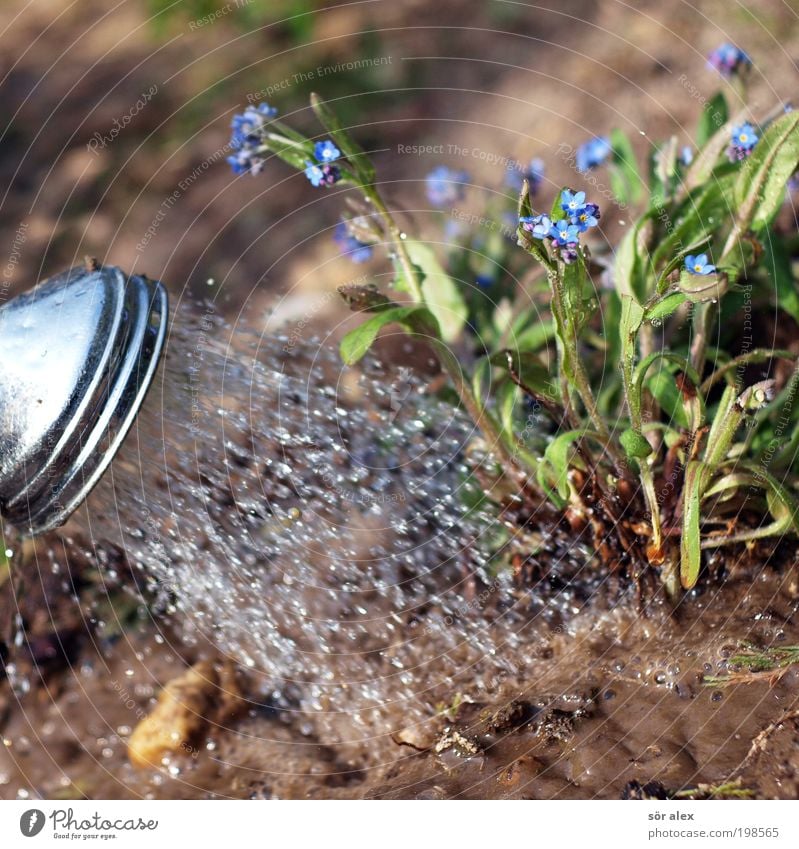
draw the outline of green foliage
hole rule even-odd
[[[380,194],[369,158],[340,124],[329,104],[312,99],[318,120],[342,152],[343,180],[362,195],[360,210],[367,209],[372,243],[386,243],[393,270],[391,298],[374,287],[348,293],[351,307],[369,315],[340,343],[343,360],[352,365],[365,355],[383,328],[393,323],[426,340],[460,401],[499,457],[498,477],[534,508],[543,499],[594,530],[604,549],[635,578],[648,568],[658,572],[670,591],[697,584],[706,550],[799,532],[799,476],[794,462],[799,446],[799,374],[796,353],[775,346],[784,322],[799,323],[799,298],[793,260],[799,244],[775,227],[788,180],[799,164],[799,113],[778,114],[758,128],[760,138],[747,159],[731,162],[725,155],[734,125],[744,119],[744,112],[731,117],[721,93],[708,102],[697,126],[698,151],[689,167],[680,163],[676,136],[651,150],[642,173],[628,138],[620,131],[611,132],[610,184],[628,222],[615,250],[575,246],[571,253],[555,249],[520,225],[513,241],[498,226],[510,205],[501,199],[492,200],[477,229],[429,244],[407,236]],[[311,143],[278,123],[266,145],[297,169]],[[536,198],[525,181],[516,212],[525,219],[534,215]],[[685,265],[687,255],[707,254],[716,271],[698,275]],[[564,219],[560,191],[544,207],[553,221]],[[780,360],[794,363],[794,374],[776,368]]]

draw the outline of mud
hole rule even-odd
[[[169,758],[162,770],[136,770],[127,761],[126,742],[138,722],[153,706],[160,687],[183,672],[195,656],[165,633],[155,638],[146,619],[111,643],[86,640],[79,658],[66,668],[38,676],[29,692],[15,697],[5,681],[2,692],[3,748],[0,752],[0,786],[3,798],[192,798],[196,797],[273,798],[620,798],[629,783],[658,781],[671,792],[701,784],[717,785],[735,778],[758,798],[795,798],[799,787],[798,727],[799,675],[795,669],[771,682],[763,680],[720,690],[703,685],[703,675],[725,673],[729,657],[743,638],[761,645],[798,643],[796,569],[742,568],[741,574],[686,601],[675,612],[659,605],[638,616],[626,604],[601,612],[587,608],[558,629],[530,625],[525,643],[506,658],[529,669],[522,687],[502,685],[453,693],[450,704],[437,706],[442,713],[410,727],[400,704],[389,717],[393,731],[371,739],[360,724],[338,724],[342,734],[320,739],[309,712],[277,708],[252,691],[246,711],[236,720],[209,728],[197,748]]]

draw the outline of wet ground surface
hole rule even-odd
[[[530,628],[522,657],[508,656],[530,670],[523,681],[499,682],[490,690],[458,691],[448,705],[430,704],[428,719],[409,726],[402,705],[387,713],[394,730],[371,737],[363,725],[305,710],[280,709],[263,701],[253,680],[241,682],[242,701],[236,709],[201,725],[190,746],[169,755],[160,770],[132,767],[126,745],[134,727],[154,705],[160,686],[181,675],[194,657],[165,633],[156,639],[147,620],[116,639],[92,643],[84,637],[69,666],[31,677],[31,691],[15,696],[4,682],[0,704],[4,748],[0,750],[0,791],[4,798],[203,797],[266,798],[344,797],[349,798],[620,798],[630,783],[660,782],[669,792],[739,779],[741,787],[762,798],[795,798],[799,788],[799,674],[795,668],[780,676],[722,688],[706,686],[702,677],[727,673],[729,657],[745,639],[761,646],[799,643],[795,568],[757,573],[747,566],[722,586],[711,586],[673,612],[657,605],[636,616],[626,603],[600,612],[587,608],[557,630]],[[223,703],[231,688],[214,687],[215,703]],[[330,713],[347,706],[330,704]]]

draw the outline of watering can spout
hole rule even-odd
[[[128,276],[116,267],[90,265],[71,269],[0,306],[0,515],[24,533],[37,534],[63,524],[84,499],[108,467],[138,411],[154,375],[164,345],[168,314],[167,294],[162,284],[142,276]]]

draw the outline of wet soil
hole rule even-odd
[[[452,704],[436,706],[441,713],[410,727],[400,706],[391,717],[393,731],[370,739],[363,727],[336,721],[341,736],[318,737],[318,719],[308,712],[277,708],[253,692],[238,717],[205,727],[193,748],[168,757],[160,770],[136,769],[128,762],[126,743],[139,720],[152,709],[161,686],[181,674],[201,651],[189,652],[166,631],[154,637],[147,617],[112,641],[84,638],[78,655],[64,668],[34,674],[29,692],[14,694],[7,680],[0,691],[0,714],[4,745],[0,752],[0,792],[4,798],[193,798],[223,797],[246,798],[620,798],[631,783],[660,782],[668,792],[736,780],[759,798],[795,798],[799,789],[799,671],[795,668],[776,678],[721,688],[706,686],[703,677],[728,672],[728,659],[744,639],[760,646],[799,644],[797,567],[755,569],[744,564],[721,584],[711,583],[672,611],[663,603],[636,614],[627,603],[600,610],[590,604],[557,629],[530,627],[523,649],[526,681],[454,694]]]

